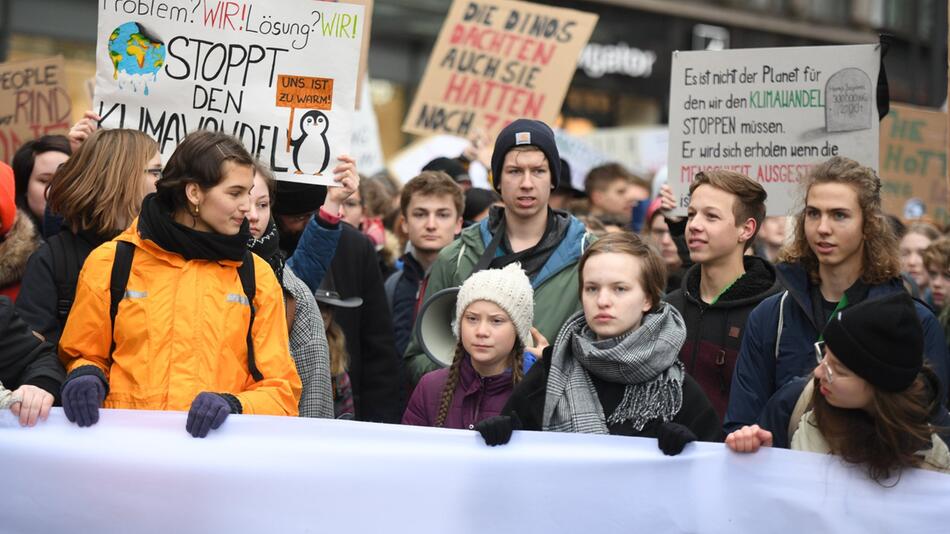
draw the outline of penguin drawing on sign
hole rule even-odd
[[[322,162],[321,167],[311,173],[318,176],[328,167],[330,151],[326,134],[328,129],[329,121],[325,114],[317,110],[310,110],[301,117],[299,125],[301,135],[292,141],[293,150],[292,157],[296,170],[295,174],[311,174],[301,169],[300,156],[305,153],[308,159]]]

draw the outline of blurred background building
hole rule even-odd
[[[638,0],[546,1],[542,3],[598,13],[600,18],[588,48],[584,52],[563,107],[563,126],[578,133],[600,127],[665,124],[672,51],[683,50],[874,43],[881,32],[891,34],[890,48],[885,60],[892,100],[932,107],[943,106],[947,96],[947,0]],[[399,130],[451,0],[376,0],[369,63],[373,101],[379,120],[384,151],[388,157],[410,140]],[[66,58],[68,79],[75,112],[80,114],[90,100],[89,82],[95,73],[95,34],[98,0],[0,0],[0,62],[61,54]]]

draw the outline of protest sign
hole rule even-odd
[[[52,58],[0,64],[0,161],[9,163],[17,149],[28,141],[46,135],[67,133],[70,127],[71,115],[71,101],[66,90],[63,58],[58,56]]]
[[[418,135],[445,134],[467,137],[480,128],[492,138],[506,125],[516,118],[538,119],[552,125],[557,117],[581,52],[592,32],[598,16],[590,13],[510,0],[455,0],[450,8],[432,53],[426,70],[403,126],[404,131]]]
[[[372,16],[374,4],[374,0],[343,0],[343,3],[347,3],[364,6],[364,25],[362,35],[361,47],[355,101],[355,109],[362,109],[362,102],[369,100],[363,100],[363,87],[368,81],[367,74],[369,49],[371,37]],[[340,1],[338,0],[325,0],[328,1]]]
[[[473,431],[333,420],[234,414],[204,439],[194,439],[185,430],[186,412],[100,410],[99,423],[85,429],[67,421],[61,408],[53,408],[48,419],[31,428],[22,428],[9,410],[0,411],[0,460],[5,481],[15,482],[0,501],[3,532],[253,533],[272,532],[410,532],[417,534],[512,532],[521,534],[669,532],[710,533],[945,533],[950,516],[950,475],[910,468],[882,485],[868,479],[866,467],[849,465],[836,456],[768,448],[753,454],[738,454],[717,443],[691,442],[678,457],[663,456],[655,439],[554,432],[515,432],[507,446],[490,447]],[[420,513],[422,497],[435,513]]]
[[[582,136],[583,140],[613,160],[619,162],[632,171],[649,177],[666,164],[668,155],[668,139],[669,135],[667,127],[618,127],[616,128],[599,128]]]
[[[909,221],[926,217],[942,225],[949,224],[947,170],[947,113],[892,103],[889,113],[881,123],[880,150],[880,175],[882,182],[882,202],[884,211]]]
[[[279,180],[319,184],[332,184],[332,170],[338,155],[350,152],[352,119],[362,38],[366,20],[361,5],[297,0],[284,2],[205,0],[168,0],[160,3],[136,2],[104,2],[99,4],[95,109],[103,118],[102,126],[138,129],[155,138],[165,160],[187,134],[198,129],[216,130],[237,136],[253,155],[269,165]]]
[[[571,184],[574,189],[584,192],[586,176],[592,168],[609,162],[608,157],[590,145],[587,140],[567,133],[560,129],[554,129],[555,139],[559,154],[569,164],[571,172]]]
[[[361,91],[361,100],[365,103],[355,112],[352,135],[351,154],[356,160],[358,172],[365,176],[371,176],[385,169],[385,162],[380,137],[377,118],[370,94],[370,85],[368,77],[360,83]]]
[[[798,184],[801,177],[813,166],[836,155],[845,156],[876,169],[878,165],[879,132],[876,89],[880,60],[879,45],[853,45],[849,46],[803,47],[683,52],[673,52],[669,117],[669,183],[677,200],[676,214],[686,214],[689,183],[699,171],[720,168],[740,172],[759,182],[768,192],[767,210],[769,215],[791,214],[799,197]]]

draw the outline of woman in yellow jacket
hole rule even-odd
[[[254,173],[254,161],[237,139],[220,133],[203,131],[190,134],[172,154],[156,187],[157,192],[146,197],[139,216],[125,232],[94,250],[86,260],[77,285],[75,301],[60,341],[60,355],[68,374],[62,390],[63,408],[69,420],[86,427],[98,422],[98,407],[188,411],[186,430],[197,438],[220,426],[229,413],[296,415],[302,385],[289,352],[288,332],[280,288],[268,263],[246,250],[249,234],[247,218]],[[123,275],[121,250],[132,253],[125,286],[120,288]],[[250,299],[247,295],[249,285],[256,288]]]

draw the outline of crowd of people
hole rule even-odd
[[[385,173],[361,178],[353,158],[342,156],[333,170],[334,187],[279,181],[234,138],[217,132],[193,132],[164,163],[154,140],[137,131],[99,129],[91,111],[65,136],[48,136],[26,143],[0,173],[0,408],[12,410],[24,427],[43,423],[54,405],[80,427],[97,424],[100,408],[184,411],[188,433],[203,438],[234,414],[263,414],[397,423],[478,431],[488,445],[505,445],[517,429],[653,437],[664,454],[677,455],[693,441],[721,442],[739,454],[770,446],[832,454],[865,468],[870,478],[883,484],[912,466],[950,473],[950,355],[950,240],[932,220],[906,225],[881,209],[881,181],[873,169],[841,156],[816,165],[802,178],[797,212],[787,217],[766,217],[767,192],[753,178],[728,170],[703,170],[691,180],[686,217],[676,217],[672,190],[613,162],[589,170],[579,191],[548,124],[523,118],[506,126],[491,144],[479,136],[465,152],[436,158],[404,185]],[[468,172],[474,161],[489,169],[492,189],[474,188]],[[440,347],[419,324],[438,323],[453,342]],[[451,307],[429,306],[448,295]]]

